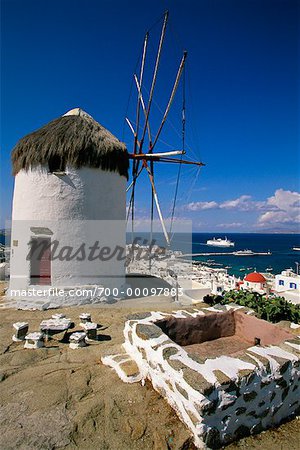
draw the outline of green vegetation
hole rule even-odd
[[[208,295],[203,298],[204,302],[212,306],[218,304],[224,305],[234,303],[254,310],[259,318],[275,323],[284,320],[290,321],[296,323],[300,323],[300,305],[295,305],[287,301],[282,297],[277,297],[262,295],[254,292],[244,291],[233,291],[223,292],[222,296],[218,295]]]

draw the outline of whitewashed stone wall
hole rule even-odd
[[[294,415],[300,407],[300,367],[299,352],[300,336],[276,346],[253,346],[244,351],[243,356],[236,358],[224,355],[213,359],[202,359],[189,355],[183,348],[172,341],[154,322],[171,316],[169,314],[158,312],[132,315],[126,323],[124,331],[125,340],[124,347],[128,356],[117,355],[102,358],[103,363],[109,365],[115,369],[124,382],[133,382],[148,379],[152,382],[154,388],[166,399],[193,434],[195,443],[198,448],[216,448],[250,434],[256,434],[269,427],[278,425],[283,419]],[[171,314],[176,318],[195,317],[205,314],[204,309],[188,311],[178,311]],[[138,367],[139,373],[122,370],[122,363],[128,364],[130,356]],[[215,308],[207,308],[211,311]]]

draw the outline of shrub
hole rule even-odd
[[[226,304],[235,303],[242,306],[251,308],[256,312],[258,317],[265,320],[275,323],[284,320],[290,321],[296,323],[300,323],[300,305],[293,304],[287,301],[282,297],[267,297],[266,295],[262,295],[255,292],[251,292],[244,290],[246,291],[233,291],[223,292],[223,296],[217,295],[207,295],[203,298],[204,302],[212,306],[218,304]]]

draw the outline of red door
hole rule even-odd
[[[31,284],[38,285],[51,285],[51,242],[50,238],[36,238],[32,240],[31,266]]]

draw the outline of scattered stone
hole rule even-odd
[[[142,320],[146,318],[151,316],[151,313],[150,313],[144,312],[146,313],[137,313],[131,314],[127,316],[127,320]]]
[[[216,399],[211,401],[210,401],[204,404],[201,409],[202,414],[206,414],[209,415],[213,414],[216,410],[218,405],[218,400]]]
[[[184,397],[188,400],[189,398],[188,393],[177,383],[175,383],[175,386],[178,392]]]
[[[276,379],[276,383],[279,387],[284,388],[288,387],[287,386],[287,384],[286,379],[285,381],[283,377],[279,377],[281,378]]]
[[[97,340],[97,327],[98,327],[96,323],[88,322],[86,322],[83,326],[84,329],[86,333],[88,341],[89,340]]]
[[[289,392],[290,388],[288,385],[287,387],[285,387],[282,393],[281,400],[282,398],[282,401],[286,398]]]
[[[164,359],[168,359],[169,357],[178,353],[178,348],[174,347],[168,347],[163,349],[163,357]]]
[[[230,415],[227,415],[223,417],[222,422],[225,424],[227,424],[229,421],[231,417]]]
[[[244,407],[238,407],[236,410],[236,415],[240,415],[245,413],[247,409]]]
[[[40,330],[44,333],[45,333],[47,338],[53,335],[54,334],[61,333],[68,330],[71,326],[72,323],[70,319],[62,318],[51,318],[53,319],[43,320],[40,324]]]
[[[237,397],[234,395],[226,394],[221,397],[221,401],[219,405],[219,408],[221,408],[221,410],[225,410],[229,407],[233,405],[236,401]]]
[[[238,440],[239,439],[243,437],[247,437],[246,436],[250,435],[250,429],[249,427],[244,425],[240,425],[235,432],[235,436]]]
[[[271,369],[270,362],[268,359],[263,356],[256,353],[253,353],[253,356],[260,362],[260,366],[263,366],[266,373],[271,373]],[[250,357],[251,355],[251,349],[248,349],[247,352],[249,352]]]
[[[186,365],[179,360],[175,359],[168,359],[167,361],[170,366],[174,369],[178,371],[179,371],[187,367]]]
[[[126,376],[131,377],[137,376],[139,373],[139,369],[135,361],[131,359],[132,360],[126,361],[120,364],[120,368],[122,369]]]
[[[261,423],[259,423],[251,427],[250,432],[252,435],[256,435],[262,432],[263,431],[263,427],[262,427]]]
[[[72,349],[76,349],[87,346],[86,345],[85,339],[86,337],[86,333],[84,332],[76,332],[71,334],[69,339],[70,341],[69,347]]]
[[[261,381],[260,386],[262,390],[265,386],[266,386],[270,385],[271,381],[270,379],[265,379]]]
[[[186,367],[182,369],[183,371],[183,377],[186,382],[195,390],[201,393],[206,396],[210,395],[213,390],[214,390],[214,386],[210,383],[198,372],[187,367]]]
[[[247,402],[248,402],[256,398],[257,394],[257,392],[253,391],[249,392],[245,392],[243,395],[244,400]]]
[[[204,437],[204,441],[207,446],[208,447],[212,449],[216,449],[220,448],[221,445],[220,434],[217,428],[211,428],[205,433]]]
[[[237,393],[239,389],[234,380],[233,380],[226,375],[220,370],[214,370],[214,373],[217,379],[217,381],[220,385],[221,388],[226,392],[231,392],[235,391],[235,393]]]
[[[273,415],[274,415],[278,412],[281,407],[282,407],[283,403],[280,403],[280,404],[273,408]]]
[[[136,332],[137,336],[144,340],[153,339],[157,338],[163,334],[162,330],[157,326],[153,324],[143,324],[139,323],[136,327]]]
[[[92,322],[91,318],[91,314],[87,313],[83,313],[79,315],[80,322],[80,326],[84,326],[84,324],[88,322]]]
[[[198,355],[194,354],[189,354],[189,357],[194,361],[200,364],[204,364],[207,358],[202,358]]]
[[[24,348],[31,349],[36,349],[44,347],[44,337],[43,333],[39,332],[33,332],[26,335],[25,340]]]
[[[231,434],[227,433],[226,432],[223,436],[223,440],[224,444],[229,444],[231,441],[232,443],[233,437]]]
[[[59,320],[67,317],[65,316],[67,315],[65,315],[61,313],[55,313],[57,314],[53,314],[52,317],[51,315],[52,319]]]
[[[15,342],[19,342],[24,341],[29,328],[29,326],[27,322],[17,322],[13,324],[13,328],[16,330],[14,335],[12,336],[12,340]]]
[[[285,373],[291,366],[291,362],[288,360],[289,361],[285,361],[282,366],[281,366],[279,370],[281,375]]]
[[[270,410],[270,408],[266,408],[263,412],[259,414],[259,417],[263,418],[267,416],[269,414]]]

